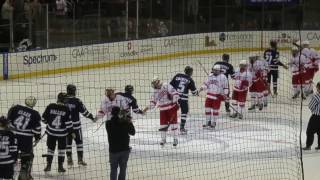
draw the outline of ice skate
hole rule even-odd
[[[232,118],[236,118],[238,115],[238,113],[234,113],[229,116]]]
[[[305,146],[307,147],[301,148],[305,151],[311,150],[311,147],[309,146]]]
[[[295,99],[299,96],[300,92],[296,93],[292,96],[292,99]]]
[[[216,126],[216,122],[214,122],[209,126],[208,126],[210,130],[214,130]]]
[[[72,158],[73,157],[67,157],[67,162],[68,166],[73,166],[74,164]]]
[[[161,140],[160,143],[161,146],[164,146],[166,142],[166,140]]]
[[[180,134],[182,135],[186,135],[187,134],[187,130],[184,128],[180,128]]]
[[[60,166],[59,164],[58,171],[59,173],[63,173],[66,172],[66,171],[61,164]]]
[[[47,164],[47,165],[44,170],[44,172],[48,172],[51,171],[51,165]]]
[[[318,147],[315,147],[315,150],[320,150],[320,146],[316,146]]]
[[[85,161],[81,160],[79,160],[78,163],[79,166],[87,166],[87,163]]]
[[[239,114],[238,117],[239,119],[243,119],[243,115],[241,114]]]
[[[211,121],[208,121],[207,123],[203,125],[203,127],[204,129],[208,129],[212,126]]]
[[[178,139],[174,138],[173,142],[173,146],[177,146],[178,144]]]
[[[263,110],[263,104],[260,104],[258,105],[259,111]]]
[[[255,106],[257,105],[253,105],[247,109],[250,111],[255,110]]]

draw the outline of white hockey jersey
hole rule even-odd
[[[227,96],[229,92],[228,84],[228,80],[226,76],[223,74],[215,75],[211,73],[208,77],[208,79],[203,83],[202,88],[203,90],[207,90],[207,95],[206,97],[210,99],[216,99],[216,95],[218,95]]]
[[[267,61],[258,59],[258,60],[255,61],[254,64],[251,64],[251,68],[250,69],[251,71],[252,81],[260,80],[258,79],[266,77],[268,72],[268,68],[269,66]]]
[[[154,89],[154,92],[152,96],[151,95],[150,106],[149,108],[152,109],[156,107],[157,106],[159,107],[160,111],[168,110],[176,106],[177,102],[178,102],[179,96],[178,92],[174,89],[172,85],[164,83],[162,85],[160,89]]]
[[[246,70],[240,70],[240,68],[237,68],[235,72],[234,80],[235,80],[233,88],[234,91],[248,91],[249,88],[252,84],[252,75],[250,71]]]
[[[315,49],[311,48],[305,48],[302,50],[302,54],[306,56],[306,58],[310,60],[311,65],[306,67],[309,68],[317,68],[320,62],[320,55]]]
[[[130,108],[129,106],[126,98],[118,94],[116,94],[115,99],[111,101],[106,95],[102,100],[100,108],[100,112],[99,110],[98,115],[100,117],[101,117],[105,116],[108,121],[111,117],[111,112],[113,107],[120,107],[120,109],[125,110],[130,110]]]
[[[293,75],[296,75],[300,73],[305,72],[305,68],[309,66],[310,66],[310,61],[312,60],[306,59],[308,58],[304,55],[302,54],[300,57],[299,52],[296,56],[291,58],[289,63],[291,71]]]

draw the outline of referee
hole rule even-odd
[[[317,133],[318,137],[318,146],[314,149],[319,150],[320,150],[320,108],[320,82],[318,82],[316,86],[317,90],[317,92],[313,95],[311,100],[310,101],[308,106],[312,113],[312,114],[309,120],[306,132],[307,137],[306,142],[306,147],[303,148],[303,150],[310,150],[314,140],[314,134]]]

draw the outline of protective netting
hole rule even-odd
[[[236,70],[242,60],[246,60],[249,66],[249,57],[260,56],[264,62],[267,58],[262,55],[269,46],[271,39],[278,43],[279,59],[286,67],[290,65],[292,43],[298,40],[309,40],[312,47],[318,48],[319,31],[299,31],[297,27],[284,31],[262,31],[269,28],[263,26],[251,29],[244,27],[248,31],[214,32],[206,29],[196,34],[187,27],[194,24],[192,18],[185,28],[191,31],[184,35],[168,36],[135,40],[52,49],[8,53],[3,55],[3,62],[0,66],[4,73],[2,77],[8,79],[0,82],[0,113],[5,115],[13,104],[24,104],[25,98],[32,95],[36,97],[38,102],[34,108],[42,114],[49,103],[55,102],[58,92],[66,92],[67,84],[74,84],[77,88],[77,94],[89,111],[96,115],[99,110],[101,101],[105,96],[105,88],[111,88],[118,92],[123,92],[126,85],[131,84],[134,88],[134,95],[141,109],[149,106],[154,90],[150,83],[156,75],[164,83],[169,83],[177,73],[183,73],[186,66],[194,68],[192,77],[198,90],[203,85],[212,69],[214,62],[221,61],[222,54],[230,54],[230,62]],[[145,115],[133,114],[133,123],[136,129],[136,135],[131,137],[130,145],[132,148],[127,167],[127,179],[174,179],[197,179],[264,180],[277,179],[298,180],[303,179],[303,169],[301,161],[300,131],[301,97],[294,99],[291,80],[291,69],[279,67],[277,84],[271,82],[270,95],[263,97],[267,100],[262,102],[263,107],[260,111],[258,106],[253,110],[247,110],[254,102],[251,97],[252,93],[248,92],[242,114],[244,118],[232,118],[225,110],[224,101],[222,101],[214,130],[202,127],[207,121],[205,112],[206,90],[195,96],[189,94],[189,111],[186,123],[187,134],[177,134],[178,146],[173,146],[174,131],[169,127],[166,144],[161,147],[160,113],[158,108],[147,111]],[[65,159],[64,165],[67,171],[63,173],[58,173],[57,148],[54,155],[51,172],[45,174],[46,159],[42,156],[47,154],[47,136],[45,135],[33,150],[34,156],[32,172],[33,179],[76,179],[109,179],[110,168],[109,161],[109,146],[104,122],[101,118],[95,123],[81,116],[84,157],[87,166],[78,166],[76,146],[73,142],[73,166],[68,166]],[[233,89],[236,81],[229,76],[230,103],[232,101]],[[19,159],[15,166],[17,176],[21,165]],[[240,110],[231,103],[231,114]],[[178,34],[173,22],[169,30]],[[244,12],[242,22],[250,22],[245,18],[249,12]],[[218,24],[219,17],[215,19],[210,26]],[[178,125],[180,122],[181,110],[178,110]],[[42,134],[44,134],[46,125],[42,123]],[[277,95],[272,89],[277,85]],[[74,40],[78,36],[74,31]],[[200,17],[194,21],[202,21]]]

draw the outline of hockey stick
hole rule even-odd
[[[92,133],[96,133],[102,126],[107,120],[103,120],[99,125],[95,131]]]
[[[197,61],[200,66],[202,69],[206,74],[206,75],[210,75],[209,74],[205,68],[199,60]]]
[[[46,134],[46,131],[40,138],[40,139],[34,142],[33,147],[36,147],[37,145],[43,138]]]

